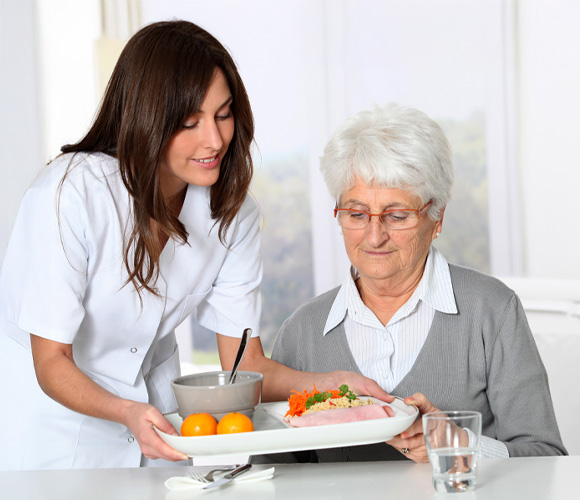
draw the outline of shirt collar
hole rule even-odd
[[[423,300],[437,311],[448,314],[457,314],[458,310],[456,305],[448,262],[445,258],[433,245],[430,250],[425,270],[424,277],[426,284],[424,292]]]
[[[447,314],[457,314],[457,308],[452,285],[448,262],[435,247],[431,246],[427,259],[423,276],[417,288],[411,297],[393,317],[392,321],[397,321],[411,313],[416,307],[419,301],[422,300],[434,309]],[[349,307],[359,307],[358,303],[364,306],[356,287],[355,281],[358,276],[358,271],[351,266],[350,270],[337,295],[330,310],[323,332],[323,336],[339,325],[345,318]]]
[[[350,270],[347,277],[341,286],[331,308],[322,334],[325,335],[341,323],[345,318],[347,310],[347,287],[351,284],[356,288],[354,281],[353,274],[357,271],[351,266]]]

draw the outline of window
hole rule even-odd
[[[511,3],[499,1],[472,2],[400,2],[366,1],[363,9],[360,3],[342,2],[340,8],[330,8],[321,22],[325,25],[327,62],[326,92],[329,97],[326,137],[347,117],[363,109],[393,101],[421,109],[441,124],[449,138],[454,152],[456,178],[452,200],[447,208],[442,234],[435,244],[451,262],[466,265],[483,271],[507,274],[518,271],[519,245],[517,226],[517,192],[513,178],[515,171],[511,130],[513,118],[511,89],[513,84]],[[319,200],[313,213],[316,234],[322,235],[315,242],[316,292],[321,292],[341,283],[346,273],[347,261],[336,226],[330,227],[329,200]],[[311,174],[318,192],[325,188],[313,161]],[[493,217],[494,225],[488,226],[488,214]],[[323,141],[315,147],[322,152]]]
[[[270,350],[280,324],[305,300],[342,282],[349,266],[332,212],[333,205],[318,172],[318,160],[331,133],[345,118],[363,109],[393,101],[423,110],[442,125],[453,146],[457,178],[452,201],[446,211],[443,233],[436,244],[450,261],[491,273],[494,251],[494,236],[490,237],[488,214],[493,204],[503,206],[514,193],[500,192],[500,200],[495,200],[488,173],[506,171],[506,105],[509,88],[506,84],[506,45],[509,11],[501,1],[462,2],[398,1],[368,1],[362,2],[270,2],[264,1],[238,2],[143,2],[144,23],[168,17],[167,13],[199,23],[230,48],[246,84],[256,117],[256,175],[252,189],[264,213],[263,240],[264,265],[262,339],[266,351]],[[203,348],[214,348],[213,335],[194,334],[195,360],[207,361]]]

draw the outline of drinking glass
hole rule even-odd
[[[429,458],[433,471],[433,484],[437,492],[450,493],[473,491],[476,483],[476,470],[480,445],[481,431],[481,413],[474,411],[444,411],[424,414],[422,418],[425,440]]]

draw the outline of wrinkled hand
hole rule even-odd
[[[409,405],[414,404],[419,410],[420,417],[404,432],[387,442],[401,453],[404,448],[410,451],[404,456],[416,462],[427,462],[429,461],[423,433],[422,415],[426,413],[441,411],[429,401],[426,396],[421,393],[417,393],[412,396],[404,399],[404,402]]]
[[[345,371],[335,371],[331,373],[332,377],[332,387],[328,388],[337,388],[343,384],[347,384],[350,390],[354,392],[357,395],[371,396],[388,403],[392,403],[395,398],[383,390],[376,381],[357,373]],[[394,410],[389,406],[385,406],[386,412],[390,417],[394,417]]]
[[[159,458],[171,461],[177,461],[186,460],[188,456],[172,448],[160,438],[153,428],[154,424],[159,429],[164,432],[171,435],[179,435],[175,429],[155,407],[146,403],[131,402],[126,413],[126,417],[123,423],[128,427],[139,444],[142,452],[145,457],[152,459],[157,459]]]

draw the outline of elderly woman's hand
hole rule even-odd
[[[417,393],[412,396],[404,399],[404,402],[409,405],[413,404],[419,409],[420,417],[404,432],[387,442],[390,445],[402,453],[408,458],[416,462],[428,462],[429,460],[426,448],[423,432],[422,415],[426,413],[441,411],[432,404],[424,394]],[[404,450],[408,451],[405,454]]]

